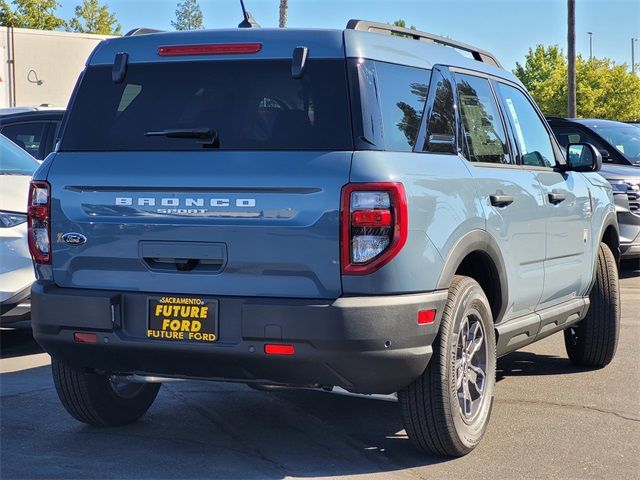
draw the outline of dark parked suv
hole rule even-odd
[[[597,147],[602,154],[604,164],[599,173],[612,184],[620,232],[620,250],[622,259],[640,259],[640,128],[624,123],[605,120],[549,118],[549,123],[560,144],[565,148],[571,143],[578,142],[587,142]]]
[[[562,147],[577,142],[587,142],[598,148],[602,155],[603,164],[616,164],[636,166],[640,166],[640,129],[634,125],[615,121],[598,119],[569,119],[553,117],[548,117],[548,121]]]
[[[43,160],[54,148],[59,135],[61,125],[64,114],[64,110],[44,110],[42,111],[33,111],[23,112],[6,115],[0,117],[0,133],[1,133],[26,151],[38,160]]]
[[[595,147],[584,143],[568,145],[566,159],[542,115],[520,82],[488,52],[431,34],[362,21],[351,21],[345,30],[245,29],[142,34],[105,40],[93,51],[73,96],[58,150],[41,165],[31,184],[29,213],[30,243],[38,278],[32,289],[33,335],[52,357],[53,377],[61,402],[75,419],[94,425],[121,425],[138,419],[152,404],[160,387],[158,378],[188,378],[322,388],[340,387],[356,393],[398,393],[407,434],[421,450],[442,455],[464,455],[483,438],[493,405],[497,357],[562,331],[568,356],[576,364],[600,369],[614,359],[619,331],[618,257],[619,237],[610,184],[597,174],[603,160]]]

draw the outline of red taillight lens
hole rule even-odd
[[[406,242],[408,229],[408,218],[406,198],[402,183],[376,183],[349,184],[343,187],[341,211],[341,252],[342,274],[347,275],[362,275],[372,273],[387,263],[398,254]]]
[[[369,228],[386,228],[390,226],[392,221],[392,214],[390,210],[383,209],[379,210],[358,210],[352,213],[352,227]]]
[[[158,48],[158,56],[179,56],[202,55],[247,54],[258,53],[262,48],[262,43],[234,43],[230,44],[211,44],[163,46]]]
[[[50,187],[47,182],[39,181],[32,181],[30,185],[28,211],[28,240],[31,256],[36,263],[43,264],[47,264],[51,263],[51,256],[50,249],[51,245],[50,236]]]

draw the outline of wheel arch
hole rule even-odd
[[[613,214],[609,214],[603,226],[599,238],[601,243],[605,243],[611,250],[618,264],[620,260],[620,244],[619,235],[616,216]],[[593,246],[597,249],[598,245]]]
[[[593,242],[593,257],[592,274],[587,293],[591,292],[596,280],[596,274],[598,263],[598,250],[600,243],[604,243],[609,247],[613,254],[618,268],[620,263],[619,232],[616,213],[614,212],[609,212],[606,216],[603,222],[598,235],[596,238],[598,242]]]
[[[439,278],[437,289],[448,289],[455,274],[468,276],[475,279],[482,287],[489,301],[495,323],[499,323],[503,316],[508,304],[508,287],[506,266],[497,242],[490,234],[483,230],[472,230],[461,237],[450,250]]]

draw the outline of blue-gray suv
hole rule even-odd
[[[339,387],[357,393],[398,393],[407,434],[422,451],[455,457],[470,452],[484,436],[493,402],[497,357],[563,330],[568,354],[574,363],[598,368],[612,361],[618,340],[620,308],[617,269],[619,238],[610,184],[598,175],[601,154],[589,144],[568,144],[566,160],[546,121],[521,84],[488,52],[435,35],[363,21],[351,21],[345,30],[247,29],[140,34],[105,40],[93,52],[73,94],[58,146],[34,175],[29,198],[29,238],[38,278],[32,289],[34,337],[52,357],[53,378],[62,403],[74,418],[92,425],[120,425],[136,420],[150,407],[163,380],[185,378],[318,388]]]

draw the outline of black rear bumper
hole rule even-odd
[[[154,340],[146,338],[148,294],[140,293],[60,288],[51,283],[38,281],[32,287],[32,323],[35,340],[49,353],[74,366],[116,373],[253,382],[299,386],[339,386],[349,391],[363,393],[390,393],[405,387],[423,372],[432,354],[431,345],[437,333],[442,309],[447,295],[446,291],[379,297],[343,297],[333,300],[247,297],[219,297],[219,341],[207,344]],[[290,356],[267,355],[263,349],[266,343],[284,343],[295,345],[295,354]],[[417,325],[417,311],[437,309],[435,322],[425,325]],[[74,332],[92,332],[97,334],[97,344],[74,343]]]

